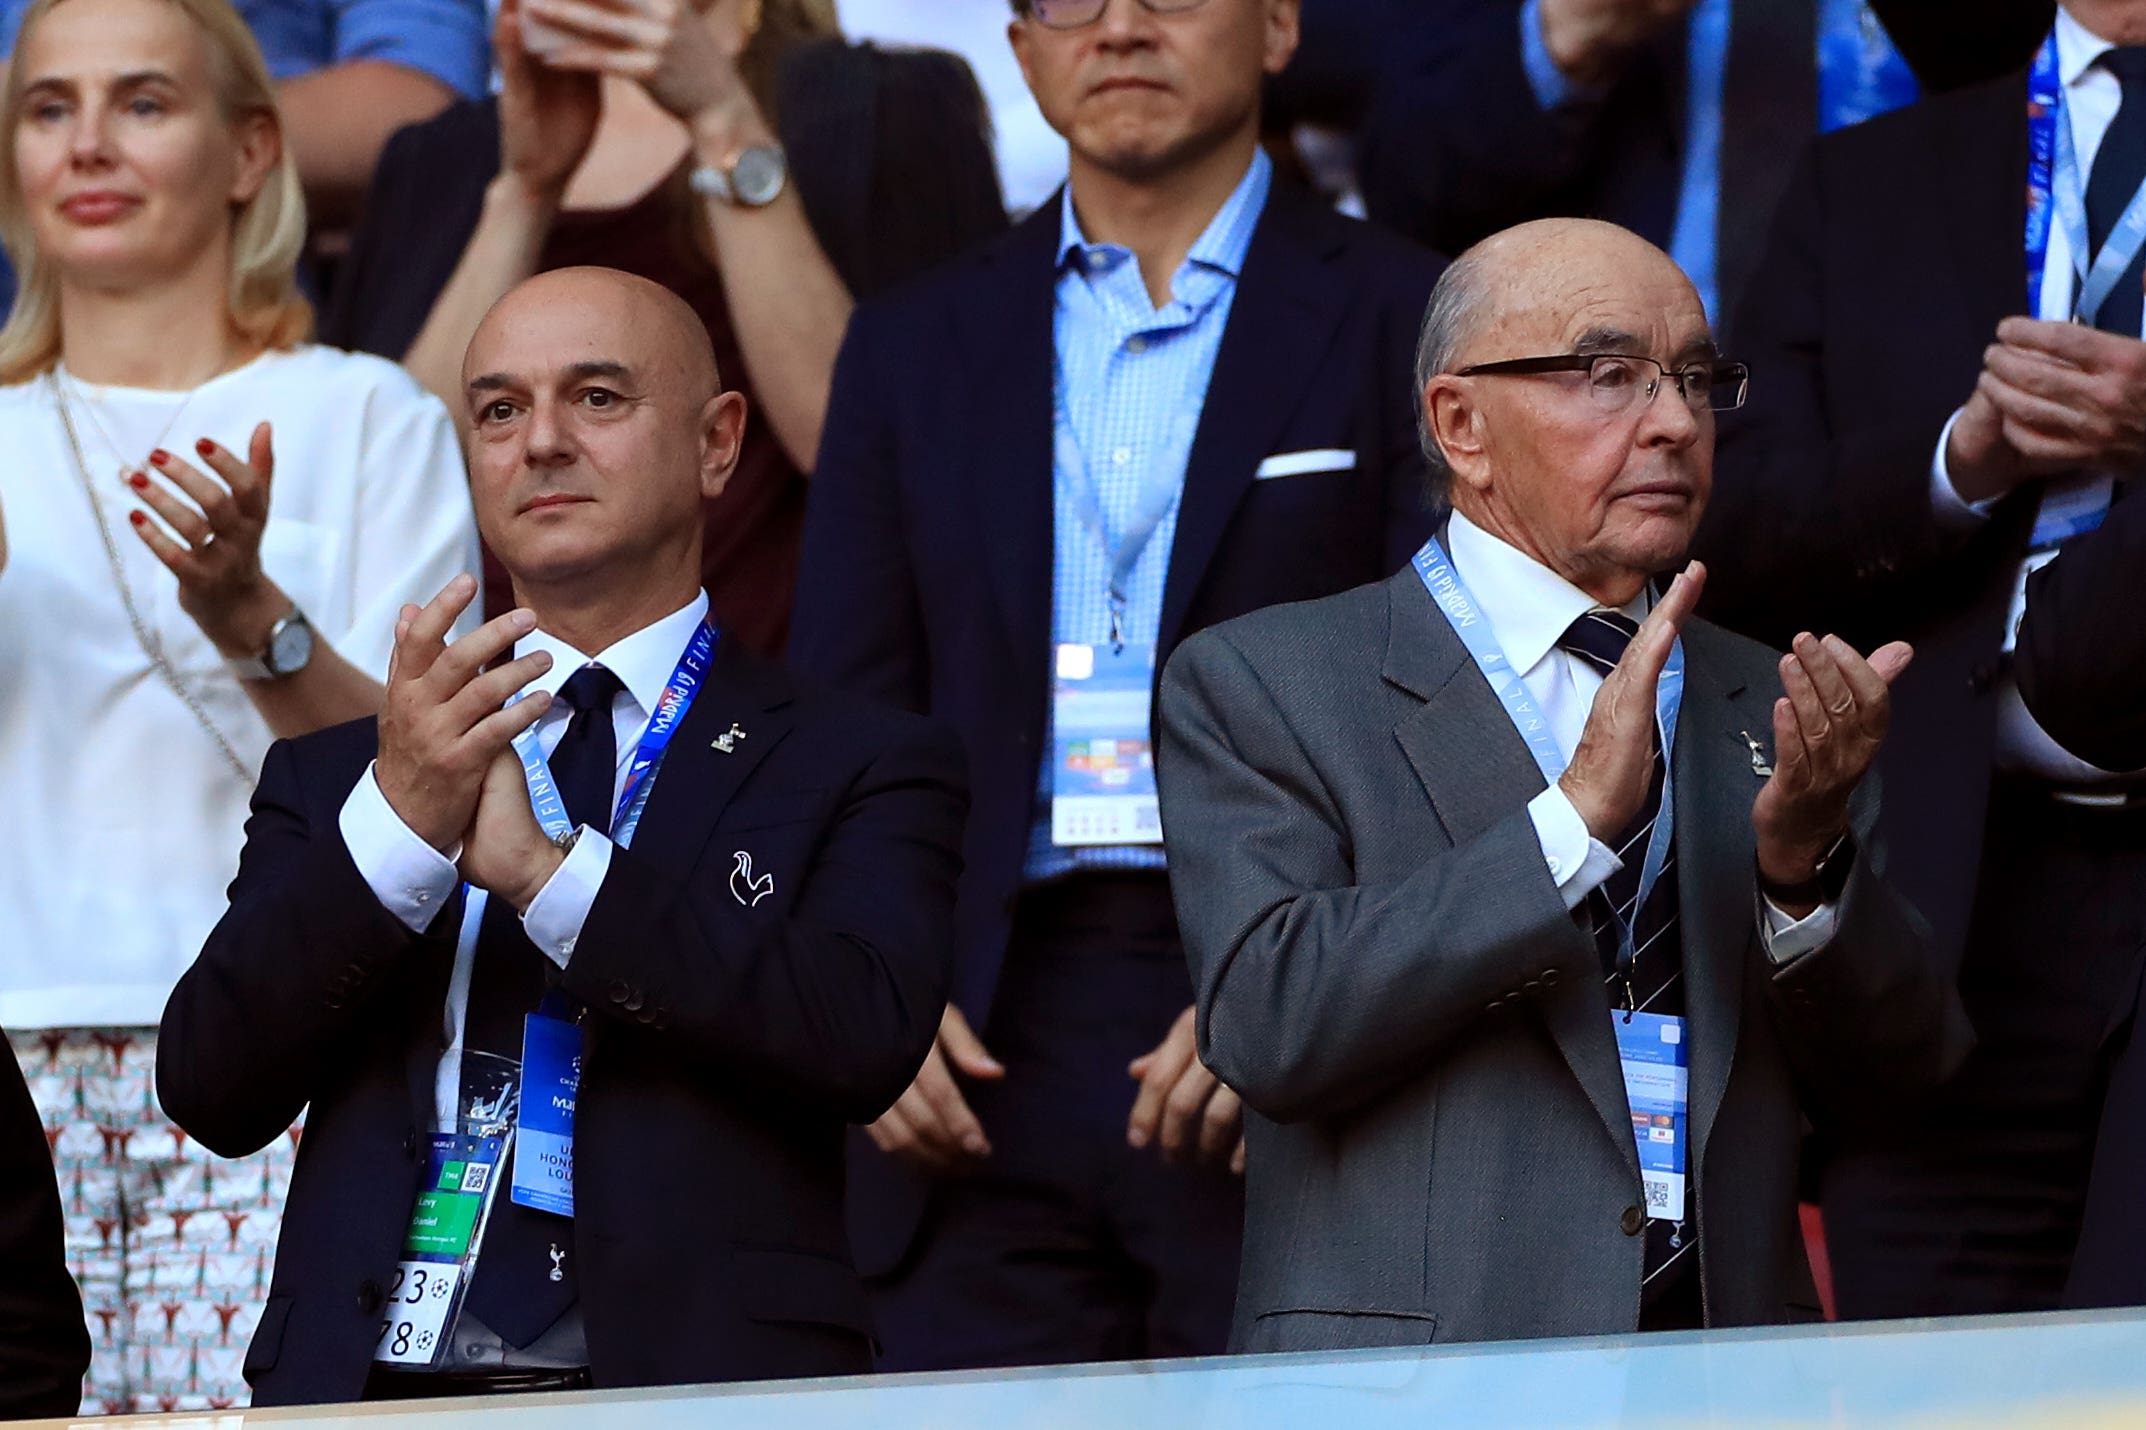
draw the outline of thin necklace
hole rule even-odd
[[[243,760],[185,683],[165,653],[161,641],[143,617],[125,573],[123,563],[85,461],[67,398],[55,372],[47,375],[73,458],[76,474],[89,501],[120,599],[138,644],[166,685],[170,687],[213,741],[242,783],[250,787],[254,778]]]
[[[121,445],[112,435],[99,411],[100,401],[87,392],[81,382],[70,372],[66,372],[66,380],[109,451],[119,462],[117,476],[121,485],[126,485],[132,477],[142,472],[149,453],[162,448],[199,389],[189,389],[144,454],[140,462],[130,461]],[[63,364],[54,372],[57,383],[57,373],[65,370]]]

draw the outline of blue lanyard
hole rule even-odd
[[[2025,247],[2028,312],[2038,317],[2052,222],[2062,223],[2070,250],[2076,289],[2071,311],[2078,320],[2091,322],[2146,242],[2146,186],[2134,193],[2089,266],[2089,236],[2083,196],[2084,182],[2067,116],[2056,34],[2053,29],[2037,54],[2029,79],[2027,110],[2029,150]]]
[[[655,770],[704,681],[719,636],[711,619],[702,623],[687,646],[668,681],[636,751],[612,822],[611,839],[622,847],[629,847],[653,787]],[[545,833],[556,840],[574,828],[533,729],[516,738],[514,746],[524,768],[534,812]]]
[[[1471,655],[1529,749],[1547,785],[1556,783],[1570,762],[1529,690],[1498,644],[1485,612],[1471,595],[1435,537],[1414,554],[1413,565],[1431,597]],[[1632,906],[1636,918],[1665,869],[1673,834],[1674,808],[1671,769],[1684,674],[1684,653],[1680,638],[1675,642],[1658,680],[1656,694],[1657,718],[1663,742],[1664,780],[1661,802],[1642,865],[1637,897]],[[1630,970],[1635,954],[1632,923],[1620,920],[1619,968]]]
[[[1111,540],[1097,487],[1075,435],[1062,379],[1055,394],[1056,416],[1053,457],[1059,469],[1070,474],[1069,493],[1076,516],[1103,549],[1111,564],[1107,582],[1111,642],[1115,650],[1123,651],[1124,620],[1129,603],[1128,582],[1142,554],[1181,493],[1181,481],[1169,480],[1155,462],[1129,521],[1115,543]]]

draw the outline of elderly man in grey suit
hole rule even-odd
[[[1694,562],[1656,600],[1649,579],[1678,566],[1709,493],[1715,411],[1740,404],[1748,374],[1717,355],[1695,290],[1663,252],[1610,224],[1552,220],[1495,235],[1451,267],[1431,300],[1418,364],[1426,450],[1450,495],[1451,518],[1409,567],[1381,584],[1233,620],[1185,642],[1162,680],[1161,800],[1177,903],[1195,978],[1202,1058],[1250,1107],[1248,1209],[1234,1345],[1282,1350],[1771,1323],[1817,1314],[1794,1208],[1801,1124],[1941,1080],[1971,1040],[1955,994],[1936,971],[1921,918],[1888,888],[1871,830],[1877,795],[1863,779],[1886,728],[1889,683],[1911,656],[1897,643],[1864,658],[1836,638],[1801,635],[1784,657],[1690,617],[1705,572]]]

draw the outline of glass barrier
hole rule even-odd
[[[613,1426],[647,1430],[716,1426],[729,1430],[1255,1430],[1663,1430],[1667,1427],[1757,1427],[1761,1430],[1996,1430],[2096,1430],[2146,1426],[2146,1311],[2109,1311],[1367,1351],[1208,1359],[986,1373],[906,1376],[340,1407],[46,1422],[130,1430],[244,1430],[289,1424],[313,1430],[405,1424],[495,1430],[574,1430]]]

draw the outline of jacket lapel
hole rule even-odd
[[[994,241],[982,253],[977,281],[963,287],[957,309],[960,348],[971,363],[966,430],[954,437],[965,452],[970,499],[983,540],[983,555],[1012,649],[1022,661],[1033,659],[1037,667],[1027,688],[1044,689],[1051,614],[1053,451],[1052,384],[1054,371],[1055,251],[1060,230],[1060,203],[1055,196],[1018,227]]]
[[[1311,384],[1348,306],[1351,291],[1333,260],[1346,245],[1345,229],[1316,232],[1307,200],[1278,179],[1255,232],[1238,282],[1188,462],[1178,522],[1168,568],[1160,629],[1160,649],[1167,652],[1178,641],[1188,610],[1241,499]]]
[[[1455,847],[1482,834],[1513,813],[1515,791],[1530,799],[1546,787],[1541,772],[1490,686],[1476,670],[1466,649],[1436,608],[1411,565],[1388,579],[1389,631],[1383,678],[1425,702],[1397,725],[1395,735]],[[1538,1001],[1544,1021],[1559,1049],[1636,1178],[1639,1171],[1620,1065],[1599,981],[1579,980]],[[1588,938],[1574,926],[1574,938]]]
[[[1693,1168],[1703,1167],[1707,1141],[1732,1068],[1740,1033],[1746,961],[1753,955],[1755,898],[1750,807],[1761,786],[1744,733],[1771,749],[1771,714],[1767,702],[1750,700],[1744,681],[1723,678],[1721,664],[1711,659],[1703,629],[1686,628],[1687,673],[1674,762],[1682,958],[1686,981],[1686,1015],[1690,1024],[1690,1107]]]
[[[708,679],[678,729],[655,776],[656,782],[632,846],[635,855],[678,882],[692,877],[700,861],[701,852],[727,805],[757,766],[792,729],[795,718],[789,679],[779,668],[756,658],[732,637],[722,639]]]

